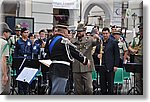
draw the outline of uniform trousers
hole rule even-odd
[[[75,72],[74,71],[73,76],[75,87],[75,94],[78,95],[92,95],[93,93],[92,78],[92,72],[78,72],[80,73]]]
[[[65,95],[66,94],[65,91],[66,86],[68,78],[67,80],[67,78],[59,77],[56,75],[52,75],[51,78],[52,84],[51,95]],[[50,87],[51,87],[51,86],[50,85]]]

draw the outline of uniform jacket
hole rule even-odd
[[[53,61],[64,61],[69,62],[71,63],[70,59],[68,57],[65,44],[63,43],[62,42],[63,39],[61,38],[57,40],[52,49],[50,55],[49,53],[49,58]],[[53,74],[58,76],[67,78],[69,75],[69,71],[71,67],[72,66],[64,65],[66,64],[53,63],[52,65],[51,63],[50,69],[52,73]],[[69,51],[72,58],[76,59],[81,63],[86,62],[85,64],[87,64],[87,61],[88,61],[87,58],[74,47],[70,45],[69,46]],[[45,49],[46,50],[48,51],[49,47],[51,43],[58,35],[56,35],[50,39],[46,42],[49,42],[49,44],[46,44]]]
[[[73,44],[77,46],[77,49],[83,53],[91,62],[91,66],[89,69],[87,66],[83,66],[80,62],[79,64],[79,61],[75,60],[73,64],[73,72],[90,72],[94,70],[95,70],[93,59],[92,54],[93,46],[95,46],[99,43],[98,40],[94,40],[94,38],[90,36],[86,36],[82,37],[79,41],[78,38],[75,38],[71,40]]]
[[[31,40],[27,39],[27,41],[22,40],[22,38],[18,39],[20,40],[17,40],[14,54],[14,57],[24,58],[25,56],[26,55],[28,59],[31,59],[32,57],[32,44]]]

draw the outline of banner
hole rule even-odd
[[[53,0],[53,4],[52,2],[53,6],[53,8],[64,9],[80,9],[80,0]]]

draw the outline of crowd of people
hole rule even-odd
[[[52,62],[49,68],[47,68],[43,65],[39,68],[42,73],[41,84],[48,85],[49,90],[48,94],[53,95],[66,95],[66,88],[69,87],[68,83],[73,85],[74,95],[93,95],[93,85],[92,72],[95,71],[95,65],[104,65],[104,67],[100,74],[100,86],[102,95],[114,95],[114,78],[117,68],[124,68],[124,64],[133,60],[138,63],[142,63],[143,53],[143,27],[142,23],[139,27],[139,32],[136,37],[133,38],[133,41],[128,44],[125,39],[122,35],[121,31],[115,25],[111,27],[111,31],[108,27],[104,27],[100,33],[98,26],[94,26],[91,32],[86,32],[86,27],[83,23],[79,23],[76,30],[68,30],[68,26],[64,24],[60,24],[55,26],[51,29],[41,29],[38,33],[34,34],[30,33],[29,29],[22,27],[18,24],[14,27],[16,32],[13,32],[6,23],[1,23],[1,33],[2,35],[0,39],[0,69],[1,67],[0,76],[1,76],[0,81],[1,81],[0,86],[0,93],[4,95],[10,94],[11,89],[11,75],[10,73],[12,69],[12,64],[18,62],[13,62],[14,57],[15,58],[38,59],[36,60],[50,59]],[[17,81],[17,87],[18,93],[16,94],[23,95],[28,95],[28,84],[21,81]],[[143,78],[142,73],[136,75],[136,80],[142,79],[138,83],[140,87],[140,94],[143,94]],[[20,67],[22,68],[17,72],[17,76],[22,71],[24,67]],[[32,86],[35,86],[36,83],[32,82]],[[129,55],[134,55],[134,58],[131,56]],[[71,79],[69,78],[71,73]]]

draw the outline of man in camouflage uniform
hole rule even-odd
[[[93,46],[95,46],[99,43],[100,39],[99,41],[99,37],[96,33],[93,37],[90,36],[86,36],[86,29],[84,25],[80,23],[77,28],[77,37],[71,40],[73,44],[75,44],[76,45],[78,50],[82,52],[91,62],[91,66],[89,69],[87,66],[83,66],[79,61],[75,60],[73,64],[73,77],[75,85],[75,94],[79,95],[83,95],[84,94],[88,95],[92,94],[92,89],[93,91],[92,84],[92,71],[95,70],[94,65],[93,59],[92,56],[92,52]]]

